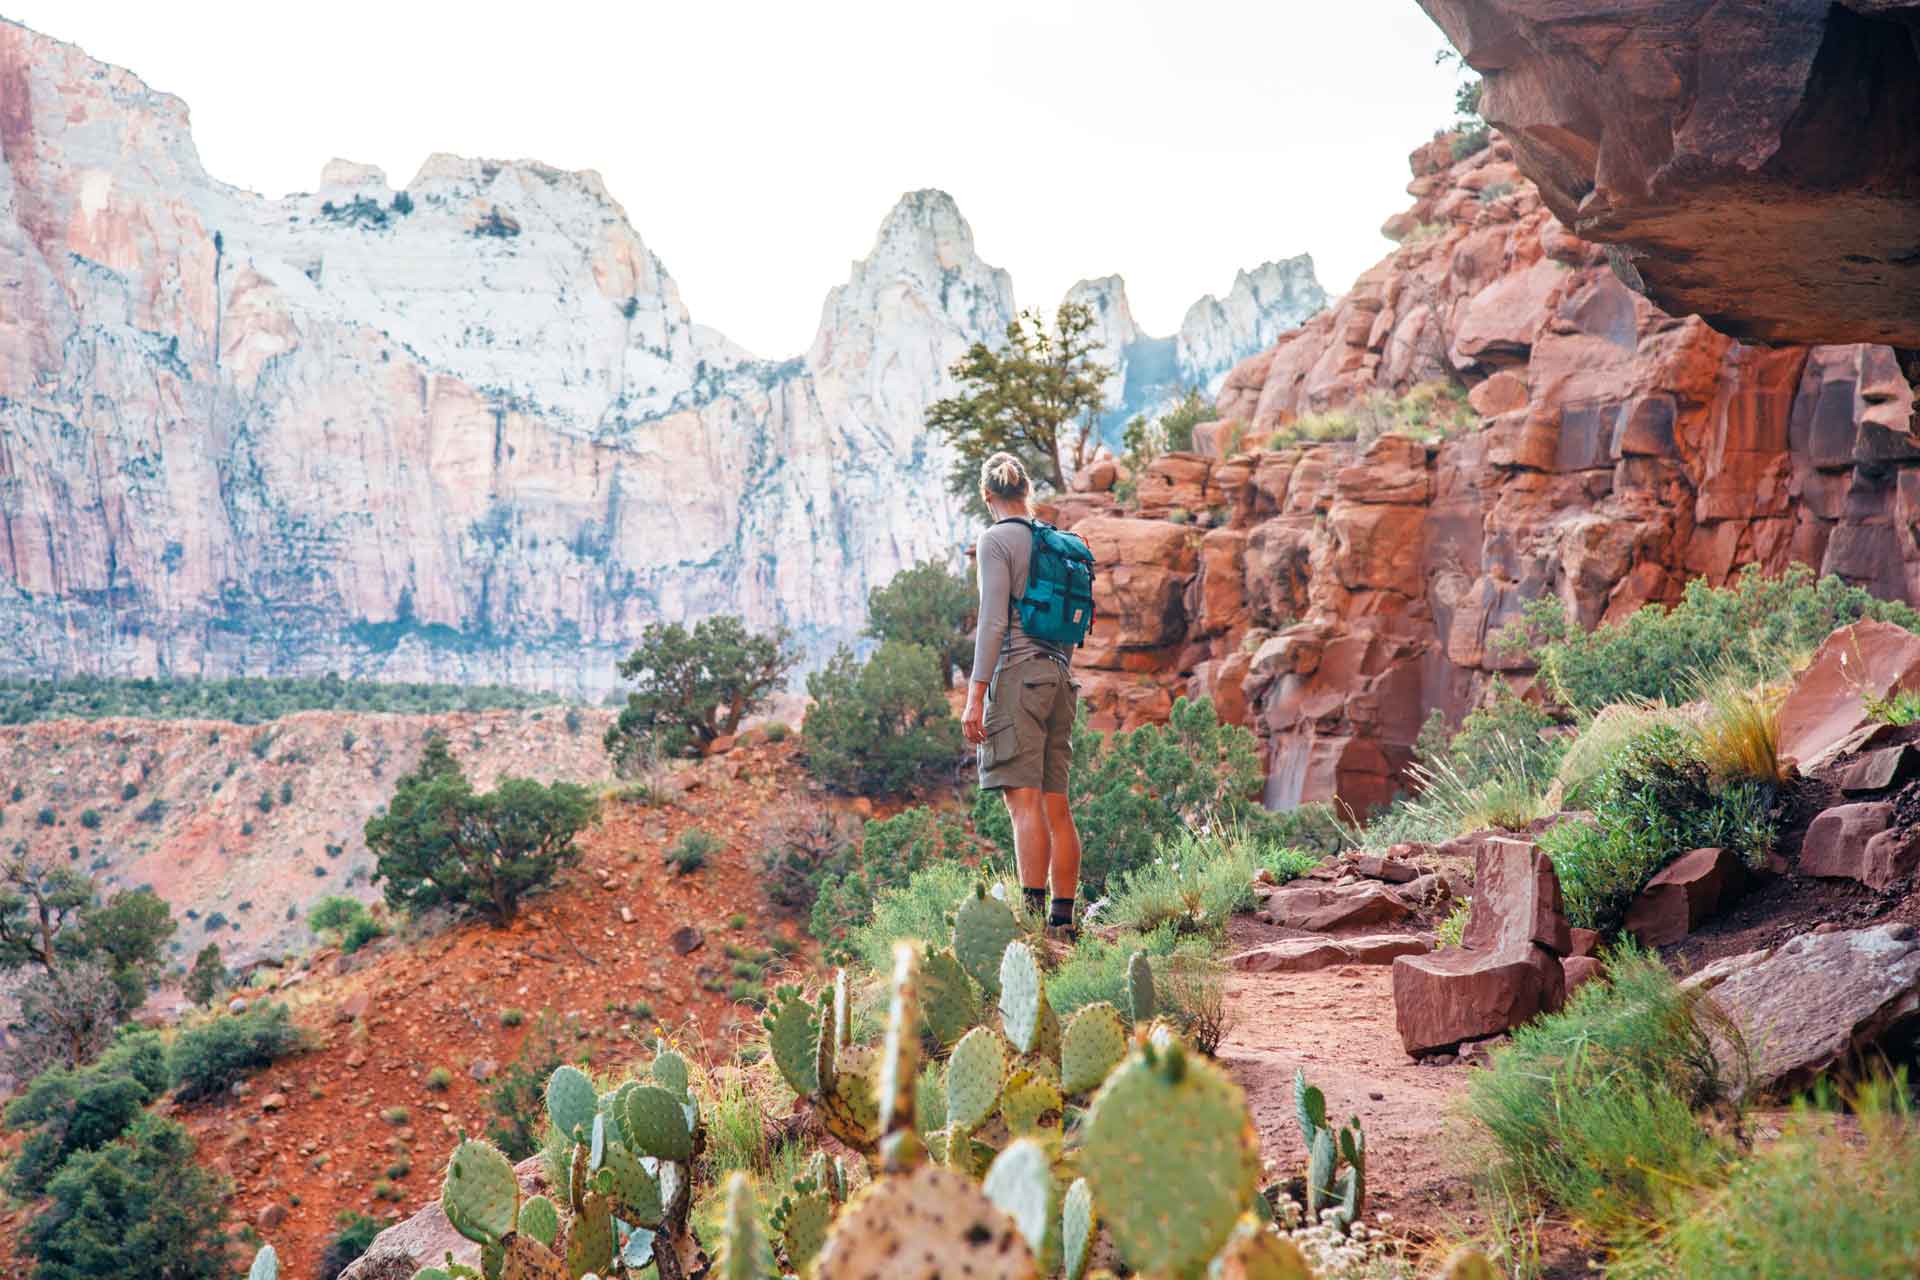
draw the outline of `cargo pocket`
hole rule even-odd
[[[987,771],[1012,760],[1018,754],[1018,741],[1017,726],[1014,716],[1010,712],[988,718],[985,724],[986,738],[979,748],[979,769]]]
[[[1023,679],[1019,695],[1023,712],[1038,724],[1045,725],[1052,712],[1064,674],[1056,669],[1028,676]]]

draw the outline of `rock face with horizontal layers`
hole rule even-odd
[[[1920,599],[1920,444],[1907,431],[1914,397],[1887,346],[1752,347],[1660,310],[1620,282],[1600,247],[1570,235],[1517,167],[1513,147],[1497,133],[1483,149],[1442,137],[1412,153],[1412,208],[1388,221],[1401,244],[1334,305],[1228,374],[1216,403],[1221,422],[1196,429],[1201,452],[1160,458],[1139,475],[1132,509],[1108,492],[1075,493],[1058,508],[1062,521],[1096,527],[1113,577],[1152,583],[1100,619],[1097,642],[1082,656],[1083,680],[1098,724],[1124,726],[1166,716],[1174,694],[1207,694],[1263,739],[1273,806],[1336,798],[1361,814],[1392,799],[1428,712],[1439,708],[1455,723],[1498,680],[1525,690],[1529,660],[1493,642],[1529,601],[1551,594],[1584,626],[1622,618],[1646,603],[1673,603],[1690,579],[1721,586],[1750,564],[1775,573],[1797,563],[1908,602]],[[1472,425],[1446,434],[1386,419],[1387,401],[1430,383],[1465,392]],[[1273,434],[1307,418],[1322,432],[1343,412],[1358,440],[1268,446]]]
[[[1544,0],[1420,0],[1468,63],[1485,76],[1481,112],[1511,140],[1518,162],[1562,222],[1584,238],[1627,245],[1634,269],[1658,304],[1674,314],[1698,314],[1726,334],[1766,343],[1867,342],[1920,350],[1920,130],[1920,0],[1794,0],[1790,3],[1730,4],[1698,0],[1615,0],[1573,5]]]
[[[973,532],[945,487],[951,454],[922,427],[926,405],[955,389],[946,371],[972,342],[1000,336],[1015,310],[1010,278],[978,258],[969,227],[944,192],[912,192],[886,217],[871,252],[827,298],[812,347],[787,362],[759,359],[692,318],[673,281],[595,173],[436,155],[400,190],[374,167],[334,161],[315,192],[272,201],[218,182],[200,166],[183,103],[65,44],[0,21],[0,508],[0,674],[322,674],[520,684],[597,695],[647,623],[737,611],[758,627],[785,622],[815,654],[859,632],[869,590],[919,558],[952,558]],[[1199,304],[1227,318],[1196,327],[1184,371],[1212,378],[1298,320],[1317,295],[1308,263],[1256,271],[1286,284]],[[1121,390],[1140,378],[1124,349],[1114,355]]]

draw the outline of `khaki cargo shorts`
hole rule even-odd
[[[1071,737],[1077,708],[1077,688],[1065,666],[1047,657],[1032,657],[998,670],[989,688],[984,721],[986,739],[978,748],[979,785],[984,789],[1037,788],[1049,793],[1066,794],[1072,755]]]

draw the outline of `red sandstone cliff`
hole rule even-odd
[[[1103,616],[1085,656],[1087,696],[1103,726],[1162,718],[1175,691],[1205,692],[1260,733],[1270,756],[1269,803],[1338,798],[1362,812],[1389,799],[1429,709],[1461,715],[1496,677],[1523,678],[1525,664],[1490,651],[1489,639],[1531,599],[1552,592],[1587,625],[1672,598],[1694,576],[1720,582],[1748,563],[1777,570],[1796,560],[1897,598],[1920,599],[1920,447],[1906,431],[1914,400],[1888,347],[1758,348],[1731,341],[1697,318],[1673,319],[1623,285],[1598,247],[1575,238],[1556,220],[1497,135],[1492,147],[1455,162],[1444,138],[1412,154],[1414,206],[1384,228],[1403,242],[1336,305],[1231,373],[1217,402],[1222,422],[1196,432],[1208,453],[1164,456],[1139,477],[1138,510],[1122,510],[1110,492],[1076,493],[1057,505],[1107,564],[1098,585]],[[1219,454],[1226,443],[1265,440],[1294,419],[1438,380],[1468,387],[1478,426],[1431,442],[1391,434],[1369,441]]]

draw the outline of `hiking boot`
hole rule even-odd
[[[1050,924],[1045,927],[1044,935],[1048,940],[1063,943],[1069,946],[1076,945],[1079,939],[1079,930],[1077,924]]]

